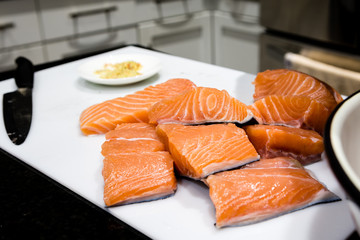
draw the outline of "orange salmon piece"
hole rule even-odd
[[[115,154],[135,152],[147,152],[164,151],[165,149],[164,144],[160,140],[156,133],[155,126],[147,123],[124,123],[119,125],[113,130],[111,130],[105,134],[106,141],[102,145],[102,150],[101,152],[104,157],[110,154]]]
[[[263,125],[250,125],[244,127],[249,139],[262,158],[272,158],[281,156],[294,158],[304,165],[310,164],[321,159],[321,155],[324,150],[323,138],[316,131],[283,126]]]
[[[104,160],[102,173],[104,181],[104,201],[107,206],[121,205],[138,202],[154,200],[171,196],[176,192],[177,184],[173,167],[173,160],[169,153],[163,152],[122,153],[122,154],[107,155]]]
[[[337,104],[343,100],[340,94],[329,85],[307,74],[292,70],[284,69],[278,69],[274,70],[267,70],[263,72],[258,73],[253,83],[255,86],[255,92],[253,96],[255,101],[260,99],[269,95],[289,95],[306,96],[311,98],[317,101],[322,104],[331,111]]]
[[[244,168],[210,175],[206,180],[209,190],[210,197],[215,207],[216,213],[216,227],[220,228],[230,226],[242,226],[266,220],[273,218],[320,203],[339,201],[340,199],[310,175],[305,169],[299,168],[282,168],[272,167],[270,168]]]
[[[81,113],[80,118],[80,128],[84,135],[99,134],[105,133],[115,128],[117,124],[123,123],[148,122],[148,110],[153,104],[165,98],[170,97],[191,89],[195,87],[194,83],[187,79],[171,79],[166,82],[152,86],[150,86],[144,89],[128,95],[109,100],[90,106]]]
[[[316,101],[308,97],[302,96],[288,96],[270,95],[254,102],[253,104],[248,106],[252,112],[256,121],[260,124],[266,124],[283,125],[315,130],[321,134],[323,133],[327,119],[331,112],[323,105]]]
[[[157,132],[174,159],[176,169],[181,176],[197,179],[201,179],[213,173],[242,166],[243,165],[258,160],[259,156],[254,147],[248,139],[244,130],[235,126],[235,124],[220,124],[206,125],[188,126],[180,124],[161,124],[157,126]]]
[[[224,90],[221,91],[215,88],[197,87],[189,91],[160,101],[152,106],[149,112],[149,122],[153,124],[173,123],[192,124],[201,124],[210,122],[213,123],[230,122],[243,123],[249,121],[252,117],[252,113],[248,110],[246,105],[238,100],[230,96],[228,92]]]

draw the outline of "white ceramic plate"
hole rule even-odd
[[[144,80],[156,74],[160,70],[161,66],[159,59],[155,57],[146,55],[138,54],[115,54],[113,55],[108,55],[103,57],[99,57],[89,61],[80,66],[78,70],[81,77],[91,82],[99,84],[108,85],[121,85],[133,83]],[[95,71],[103,68],[105,63],[110,63],[112,64],[124,62],[126,61],[134,61],[140,63],[142,67],[140,71],[140,75],[132,77],[121,78],[111,79],[104,79],[95,74]]]

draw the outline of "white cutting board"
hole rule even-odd
[[[151,78],[133,85],[117,86],[103,86],[90,83],[78,77],[77,68],[86,61],[96,56],[36,72],[33,96],[34,100],[32,125],[27,139],[21,146],[15,146],[7,137],[2,116],[0,120],[0,147],[6,151],[42,172],[100,207],[105,208],[103,200],[103,189],[101,145],[104,141],[104,135],[86,137],[80,133],[79,118],[81,112],[90,105],[138,91],[148,86],[163,82],[171,78],[188,78],[199,86],[214,87],[227,90],[230,94],[247,104],[251,104],[254,88],[251,83],[255,76],[246,73],[131,46],[103,54],[136,53],[152,55],[160,59],[162,68],[158,74]],[[106,208],[107,211],[153,239],[277,239],[328,239],[345,239],[355,228],[345,201],[317,205],[270,220],[248,226],[219,229],[215,227],[215,210],[209,197],[208,190],[202,183],[181,179],[178,183],[178,190],[174,196],[163,200]],[[329,168],[325,159],[307,167],[323,183],[333,192],[344,199],[344,192]],[[16,86],[14,81],[11,79],[0,82],[0,94],[15,90]]]

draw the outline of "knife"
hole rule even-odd
[[[15,80],[18,90],[13,92],[6,93],[3,97],[3,114],[5,126],[8,135],[11,140],[14,144],[18,145],[22,144],[25,140],[29,132],[31,124],[32,116],[32,92],[34,77],[34,67],[32,63],[27,59],[23,57],[18,57],[16,60],[17,68],[15,72]]]

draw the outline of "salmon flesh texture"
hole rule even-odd
[[[306,165],[319,161],[324,150],[323,138],[316,131],[283,126],[261,125],[250,125],[244,127],[249,139],[262,158],[270,158],[282,156],[285,157],[291,157],[298,160],[301,164]]]
[[[323,105],[316,101],[308,97],[302,96],[285,96],[271,95],[256,101],[251,105],[248,106],[252,112],[256,121],[260,124],[269,124],[291,126],[301,128],[314,130],[322,134],[324,130],[327,119],[331,112]]]
[[[122,205],[132,203],[154,200],[171,196],[176,192],[177,184],[173,167],[173,160],[169,153],[165,151],[160,151],[156,152],[126,153],[107,155],[104,160],[102,173],[104,180],[104,201],[107,206]]]
[[[251,224],[266,220],[298,210],[317,204],[336,201],[341,199],[330,191],[323,185],[310,175],[305,169],[296,167],[269,167],[269,162],[262,167],[250,168],[245,167],[240,169],[218,173],[210,176],[206,179],[209,190],[210,197],[215,207],[216,213],[216,227],[220,228],[231,226],[242,226]],[[278,159],[273,162],[278,165]]]
[[[259,156],[254,147],[250,142],[246,135],[245,131],[234,124],[220,124],[206,125],[188,126],[180,124],[161,124],[157,126],[157,132],[174,159],[176,169],[181,176],[197,179],[201,179],[213,173],[242,166],[243,165],[258,160]]]
[[[218,123],[225,122],[244,123],[252,119],[252,113],[248,110],[246,105],[238,100],[230,96],[228,92],[224,90],[221,91],[215,88],[201,87],[197,87],[178,95],[162,100],[152,106],[149,112],[149,122],[153,124],[175,123],[188,124]]]
[[[175,191],[177,186],[173,164],[173,160],[169,153],[165,151],[164,146],[157,135],[154,126],[147,123],[124,123],[119,125],[114,129],[105,134],[106,141],[102,145],[102,153],[104,157],[103,164],[104,192],[104,201],[107,206],[119,205],[144,201],[154,200],[172,195]]]
[[[165,98],[170,97],[191,89],[195,87],[194,83],[187,79],[182,79],[178,78],[176,79],[171,79],[163,83],[148,87],[135,93],[109,100],[90,106],[81,113],[80,118],[80,129],[84,135],[101,134],[105,133],[115,128],[117,124],[123,123],[142,122],[148,122],[148,110],[153,104]]]
[[[317,101],[322,104],[331,111],[333,110],[335,106],[343,100],[340,94],[329,85],[307,74],[292,70],[286,69],[276,69],[274,70],[267,70],[263,72],[258,73],[253,83],[255,86],[255,92],[253,96],[255,101],[267,96],[272,95],[287,95],[306,96],[311,98]]]

